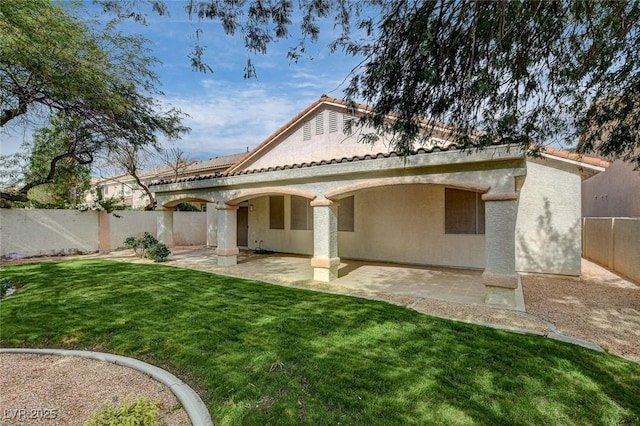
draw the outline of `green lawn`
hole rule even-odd
[[[287,288],[160,265],[144,265],[105,261],[69,261],[1,267],[0,275],[22,285],[20,292],[0,302],[0,345],[89,349],[136,357],[167,369],[192,385],[204,400],[216,424],[438,424],[505,424],[640,425],[640,365],[616,357],[540,337],[520,335],[435,318],[389,304],[343,296]]]

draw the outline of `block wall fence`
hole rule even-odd
[[[597,263],[640,284],[640,217],[626,218],[608,218],[592,217],[583,219],[583,256],[588,259]]]
[[[158,211],[117,211],[112,214],[93,211],[33,209],[0,209],[0,259],[4,260],[40,256],[78,254],[86,254],[98,252],[107,252],[124,248],[124,240],[131,236],[140,237],[146,232],[157,237],[157,223]],[[174,213],[174,244],[179,245],[205,245],[207,231],[206,212],[179,212]]]

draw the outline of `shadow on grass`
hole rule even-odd
[[[209,406],[214,421],[223,424],[560,424],[634,424],[640,421],[640,365],[588,350],[539,337],[518,335],[434,318],[385,303],[294,289],[158,265],[141,265],[104,261],[76,261],[20,265],[2,268],[2,275],[24,285],[18,293],[0,302],[1,346],[37,346],[93,349],[136,357],[170,370],[196,388]]]

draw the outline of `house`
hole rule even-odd
[[[581,272],[581,181],[605,170],[606,162],[553,149],[545,149],[539,158],[532,158],[514,146],[496,145],[480,150],[460,150],[446,141],[447,127],[437,127],[428,143],[415,149],[411,156],[399,157],[389,147],[389,137],[384,135],[372,145],[358,143],[358,133],[372,130],[361,126],[353,132],[346,130],[355,118],[344,101],[323,96],[297,115],[223,173],[154,183],[159,211],[159,238],[167,244],[172,244],[172,207],[183,201],[207,202],[208,239],[216,248],[218,265],[225,266],[236,265],[239,247],[262,248],[279,252],[310,255],[315,280],[330,281],[337,277],[340,258],[482,269],[487,304],[513,305],[520,273],[541,273],[579,276]],[[358,106],[354,115],[367,113],[367,106]]]
[[[161,179],[170,179],[175,178],[176,173],[180,178],[188,178],[215,173],[222,172],[242,158],[246,153],[230,154],[201,161],[191,161],[177,171],[168,166],[156,168],[144,171],[139,174],[141,181],[146,185]],[[94,178],[93,185],[101,187],[103,196],[109,198],[118,197],[122,197],[125,205],[134,208],[145,208],[149,203],[146,193],[139,187],[132,176],[126,173],[106,177]],[[93,199],[90,194],[86,201],[91,202]],[[197,206],[202,208],[205,204]]]

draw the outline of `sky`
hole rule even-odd
[[[342,97],[348,81],[347,76],[360,59],[337,53],[330,56],[328,46],[334,29],[330,22],[324,23],[320,41],[310,46],[309,53],[312,59],[302,59],[297,63],[290,62],[285,55],[288,49],[297,44],[297,38],[292,38],[271,46],[267,55],[251,55],[257,72],[257,79],[243,79],[245,65],[249,56],[239,36],[231,37],[224,34],[221,24],[215,21],[199,21],[195,18],[190,20],[181,1],[167,1],[171,17],[161,17],[151,13],[147,15],[147,26],[130,21],[120,27],[124,33],[139,33],[149,40],[150,53],[162,62],[154,68],[161,81],[160,88],[165,96],[157,99],[165,106],[178,108],[190,116],[182,123],[191,128],[191,132],[175,143],[192,160],[201,160],[245,151],[257,145],[323,94],[338,98]],[[30,140],[31,129],[19,121],[0,128],[1,154],[17,153],[24,139]],[[192,70],[188,56],[195,43],[195,32],[201,28],[200,44],[207,46],[204,59],[213,69],[214,73],[200,73]]]

